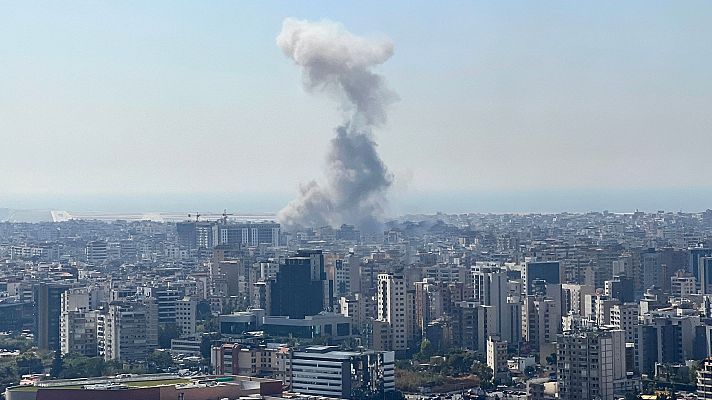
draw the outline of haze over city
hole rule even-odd
[[[712,400],[712,183],[706,178],[712,167],[712,2],[692,1],[275,1],[0,1],[0,400]]]
[[[391,216],[411,212],[489,212],[566,211],[703,210],[712,187],[701,178],[710,166],[712,84],[709,3],[632,2],[595,4],[466,2],[359,3],[312,2],[303,4],[217,2],[208,7],[198,3],[146,2],[81,3],[3,3],[0,10],[1,81],[0,102],[0,138],[5,151],[0,161],[0,207],[117,211],[239,210],[249,212],[278,212],[311,180],[324,183],[329,142],[345,113],[331,97],[303,90],[301,73],[274,42],[285,18],[336,23],[355,35],[394,44],[391,57],[373,68],[397,97],[388,103],[388,118],[372,132],[391,179],[384,214]]]

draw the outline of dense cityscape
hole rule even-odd
[[[712,139],[712,2],[698,1],[381,1],[0,1],[0,324],[0,400],[712,400],[712,186],[705,178]]]
[[[352,225],[285,232],[276,221],[241,221],[239,216],[195,217],[180,222],[71,220],[60,222],[26,223],[3,222],[0,226],[0,332],[0,368],[6,398],[100,398],[110,391],[113,398],[151,398],[153,388],[170,387],[171,393],[185,392],[188,398],[237,397],[257,394],[269,397],[319,396],[357,399],[439,395],[509,399],[610,399],[663,393],[681,398],[704,398],[712,392],[712,236],[712,210],[701,213],[645,213],[412,215],[388,222],[380,234],[364,235]],[[259,385],[234,384],[246,379]]]

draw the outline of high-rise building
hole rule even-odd
[[[158,345],[158,305],[154,299],[148,298],[139,301],[111,302],[108,308],[97,316],[97,344],[99,355],[103,356],[105,360],[136,361],[145,360]]]
[[[507,342],[502,340],[496,336],[490,336],[487,340],[487,351],[486,356],[487,362],[487,366],[491,368],[493,372],[493,379],[498,380],[501,376],[506,374],[509,370],[507,360]]]
[[[671,289],[670,292],[671,296],[676,297],[687,297],[696,293],[696,281],[694,277],[688,272],[681,271],[677,271],[670,279],[671,281],[670,285]]]
[[[612,299],[605,295],[597,294],[585,295],[585,308],[584,317],[590,321],[594,321],[597,325],[601,326],[610,324],[611,308],[615,305],[620,304],[620,301],[616,299]]]
[[[473,301],[460,301],[455,305],[452,321],[452,342],[454,346],[474,350],[478,348],[479,338],[479,319],[480,303]]]
[[[60,349],[60,320],[62,305],[62,293],[67,290],[69,286],[57,283],[40,283],[33,287],[35,326],[35,331],[38,348],[45,350],[56,350]]]
[[[210,263],[209,269],[211,284],[211,293],[215,296],[225,297],[234,296],[245,294],[240,292],[240,281],[245,275],[243,266],[241,260],[217,260]]]
[[[323,255],[321,250],[299,250],[294,256],[286,258],[280,268],[275,279],[269,282],[270,307],[269,315],[276,316],[287,316],[291,318],[303,318],[309,315],[315,315],[322,311],[332,309],[333,288],[326,278]]]
[[[259,245],[279,246],[280,232],[280,224],[272,222],[248,222],[240,223],[216,221],[184,221],[176,224],[177,231],[180,243],[192,249],[211,249],[216,246],[242,246],[255,247]]]
[[[666,272],[664,271],[660,262],[660,256],[656,249],[647,249],[640,254],[640,269],[642,276],[642,282],[643,288],[648,288],[654,286],[663,287],[661,284],[665,278]]]
[[[403,351],[408,350],[409,330],[410,321],[407,320],[407,305],[406,282],[402,274],[378,274],[378,281],[377,306],[377,319],[388,324],[390,333],[392,340],[388,341],[390,345],[384,350]]]
[[[712,399],[712,358],[705,358],[702,362],[697,372],[697,389],[696,393],[698,399]]]
[[[190,249],[211,249],[218,244],[214,243],[213,226],[217,223],[209,221],[185,221],[176,223],[176,228],[179,241],[180,244],[189,248]]]
[[[696,351],[695,346],[696,327],[700,325],[700,317],[696,315],[668,315],[646,314],[638,327],[638,333],[637,348],[639,368],[641,373],[653,374],[656,363],[682,363],[686,360],[695,358]]]
[[[93,264],[100,264],[108,259],[108,245],[106,241],[100,240],[88,242],[86,246],[86,258],[88,263]]]
[[[72,288],[63,292],[61,296],[60,339],[60,346],[62,354],[72,353],[79,354],[89,357],[96,356],[97,352],[96,330],[97,312],[90,309],[91,293],[89,288]]]
[[[429,323],[443,315],[443,294],[441,290],[441,285],[437,284],[432,278],[426,278],[421,282],[415,282],[415,291],[416,319],[418,334],[423,336]]]
[[[351,280],[350,265],[347,261],[339,259],[340,260],[335,260],[334,269],[334,287],[335,295],[340,296],[347,295],[351,293]]]
[[[183,291],[179,288],[166,284],[154,285],[141,287],[139,291],[142,296],[155,299],[158,309],[158,322],[161,324],[169,324],[176,323],[176,312],[177,302],[184,297]]]
[[[542,359],[555,351],[553,344],[556,340],[557,334],[561,333],[562,325],[561,302],[561,297],[556,298],[556,294],[561,294],[560,285],[546,285],[552,296],[544,296],[540,294],[527,296],[524,300],[524,305],[522,309],[522,338],[538,351]]]
[[[700,288],[699,293],[705,295],[712,294],[712,257],[699,257],[698,262],[698,272],[699,276],[698,283]]]
[[[354,328],[359,332],[364,332],[367,326],[367,310],[369,301],[366,297],[359,293],[347,297],[343,296],[339,299],[340,313],[343,315],[351,318]]]
[[[606,280],[604,284],[604,294],[610,298],[618,300],[622,303],[631,302],[635,301],[634,290],[634,283],[632,278],[628,278],[624,276],[614,276],[612,280]]]
[[[590,295],[595,293],[595,288],[587,285],[569,284],[562,284],[562,315],[584,315],[585,307],[585,296]]]
[[[278,223],[270,222],[248,222],[246,223],[216,223],[213,227],[213,233],[214,237],[213,242],[217,245],[231,245],[250,246],[252,247],[260,245],[279,246],[280,226]]]
[[[561,272],[560,263],[557,261],[541,261],[539,262],[527,262],[524,267],[522,277],[524,284],[524,290],[526,295],[533,294],[532,284],[535,280],[539,280],[549,284],[561,284]]]
[[[253,284],[252,295],[252,301],[251,299],[252,308],[255,308],[265,310],[267,315],[271,315],[271,298],[270,289],[271,285],[267,282],[259,281]]]
[[[628,343],[636,343],[638,335],[639,313],[639,307],[637,303],[624,303],[622,304],[615,304],[610,307],[610,325],[622,330],[625,332],[625,341]]]
[[[596,330],[571,331],[558,335],[557,342],[557,367],[559,398],[563,400],[586,400],[591,399],[614,400],[614,382],[626,378],[625,356],[625,343],[622,330]]]
[[[82,355],[88,357],[93,357],[97,355],[97,319],[98,311],[82,309],[74,309],[63,311],[61,317],[61,329],[60,333],[61,343],[61,354],[67,354],[69,353]]]
[[[485,306],[492,306],[491,311],[495,326],[489,328],[489,331],[498,336],[504,341],[511,343],[515,343],[519,341],[521,334],[521,329],[520,320],[521,311],[519,303],[508,296],[509,292],[507,273],[498,267],[480,266],[473,266],[472,271],[474,294],[474,300]]]
[[[197,302],[196,300],[190,297],[184,297],[184,298],[176,301],[176,315],[175,320],[178,331],[181,337],[192,336],[196,331],[196,324]]]
[[[712,257],[712,249],[708,248],[700,247],[693,247],[688,249],[689,255],[689,260],[688,271],[692,273],[698,283],[700,280],[699,268],[700,262],[700,257]]]
[[[289,359],[291,353],[290,349],[284,346],[275,346],[253,345],[234,343],[226,343],[211,348],[211,365],[215,374],[229,374],[247,376],[270,376],[282,375],[286,374],[284,358]]]

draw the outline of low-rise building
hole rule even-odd
[[[355,398],[362,395],[377,394],[395,391],[395,353],[391,351],[378,352],[374,351],[338,351],[336,347],[317,346],[298,351],[293,351],[291,359],[291,387],[292,391],[303,394],[348,399]]]

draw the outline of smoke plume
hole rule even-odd
[[[343,124],[336,128],[327,157],[326,184],[320,185],[314,181],[302,186],[298,196],[279,212],[279,220],[288,230],[297,227],[354,224],[364,231],[373,232],[379,227],[386,200],[385,193],[392,183],[392,177],[378,154],[371,129],[386,122],[386,107],[398,97],[386,87],[383,77],[370,70],[385,61],[393,55],[393,44],[386,40],[369,40],[354,35],[344,29],[342,25],[330,21],[312,22],[286,18],[276,42],[286,56],[302,68],[304,86],[307,91],[326,93],[338,99],[340,107],[347,116]]]

